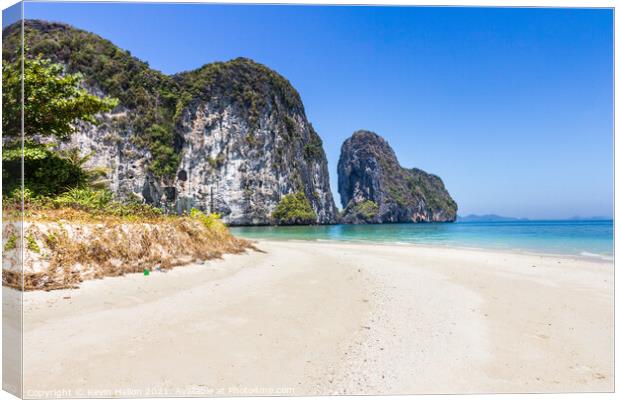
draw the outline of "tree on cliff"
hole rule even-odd
[[[20,186],[22,155],[24,166],[24,186],[35,195],[53,195],[88,182],[92,176],[92,171],[85,170],[82,164],[75,163],[71,151],[66,154],[53,150],[54,142],[68,140],[75,130],[77,122],[86,122],[97,124],[96,113],[110,111],[117,105],[117,100],[110,98],[101,98],[89,93],[82,86],[82,74],[65,74],[62,65],[53,63],[41,57],[30,58],[20,55],[14,62],[2,62],[3,102],[2,127],[5,136],[3,156],[3,188],[5,196]],[[22,153],[20,138],[22,134],[22,115],[24,119],[24,148]],[[38,137],[54,139],[49,143],[42,144]]]
[[[317,216],[306,196],[303,192],[296,192],[284,196],[276,207],[272,214],[272,218],[276,224],[281,225],[316,224]]]
[[[16,61],[10,63],[3,61],[2,65],[3,71],[3,110],[2,127],[5,136],[14,137],[21,137],[22,101],[22,76],[24,100],[23,104],[24,128],[24,135],[29,138],[35,135],[52,136],[60,140],[67,140],[75,130],[75,124],[80,121],[85,121],[96,124],[95,115],[100,112],[110,111],[118,104],[116,99],[98,97],[89,93],[81,86],[83,78],[81,74],[63,74],[63,66],[40,57],[30,58],[19,56]]]

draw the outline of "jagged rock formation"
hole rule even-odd
[[[317,223],[335,222],[336,211],[329,185],[327,162],[320,138],[308,121],[299,95],[286,79],[268,68],[249,59],[239,58],[226,62],[208,64],[196,70],[170,76],[160,73],[103,38],[67,25],[36,20],[26,20],[25,31],[30,54],[43,56],[66,66],[68,72],[82,72],[88,89],[94,93],[118,98],[120,103],[114,112],[101,116],[101,124],[96,127],[85,123],[66,146],[79,146],[83,154],[95,152],[89,164],[110,168],[111,189],[121,197],[138,197],[150,204],[178,211],[194,208],[220,213],[226,223],[236,225],[272,223],[271,214],[285,194],[304,192],[317,216]],[[20,39],[18,24],[7,27],[3,32],[3,59],[8,60],[16,56],[8,50],[16,47],[11,42]]]
[[[346,223],[424,222],[453,222],[456,218],[457,204],[450,196],[439,177],[415,168],[409,169],[401,167],[392,148],[384,139],[375,133],[367,131],[357,131],[343,143],[338,166],[338,188],[344,209],[342,220]]]

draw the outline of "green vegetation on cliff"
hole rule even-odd
[[[238,58],[230,61],[207,64],[196,70],[169,76],[150,68],[148,64],[132,56],[129,51],[123,51],[109,41],[95,34],[74,28],[68,25],[37,20],[26,20],[24,24],[25,40],[28,46],[27,57],[34,58],[39,56],[65,66],[68,73],[82,73],[87,88],[118,99],[121,106],[130,111],[116,123],[127,127],[127,133],[134,144],[150,151],[151,158],[148,168],[156,177],[170,177],[175,173],[180,161],[180,150],[183,144],[180,124],[185,111],[195,102],[219,98],[222,102],[242,106],[251,125],[256,129],[259,116],[270,101],[281,117],[292,112],[303,113],[303,105],[297,92],[285,78],[265,66],[245,58]],[[10,49],[20,48],[20,24],[13,24],[3,31],[3,60],[15,61],[16,57]]]
[[[394,151],[385,139],[373,132],[361,130],[356,132],[343,143],[338,165],[339,183],[338,189],[345,207],[343,221],[350,223],[415,222],[447,222],[456,220],[457,205],[450,195],[439,177],[416,168],[408,169],[400,165]]]
[[[42,198],[30,202],[41,206],[54,209],[69,208],[86,212],[95,215],[106,215],[120,217],[132,217],[148,218],[162,216],[161,210],[137,201],[126,200],[122,202],[114,199],[113,193],[106,189],[74,188],[50,200]]]
[[[437,176],[416,168],[409,169],[401,167],[395,157],[391,157],[391,152],[387,157],[382,151],[377,151],[377,158],[382,168],[383,187],[388,195],[392,199],[400,206],[410,206],[416,204],[422,199],[425,203],[425,208],[432,213],[443,213],[456,219],[457,205],[446,190],[442,180]]]
[[[91,33],[73,28],[65,24],[44,22],[35,20],[27,20],[24,24],[25,42],[28,47],[26,58],[42,57],[64,66],[70,74],[79,73],[83,75],[87,87],[102,91],[107,95],[118,99],[121,106],[136,111],[127,115],[126,122],[136,134],[131,137],[136,143],[148,149],[151,153],[153,160],[150,166],[153,173],[161,176],[176,170],[179,160],[175,153],[162,149],[174,149],[179,139],[175,136],[172,120],[176,107],[178,88],[173,80],[160,72],[150,69],[148,65],[132,56],[129,52],[121,50],[111,42]],[[16,56],[8,50],[18,48],[16,42],[21,39],[19,23],[6,28],[3,32],[3,60],[14,61]]]
[[[304,192],[296,192],[284,196],[278,204],[272,214],[273,221],[279,225],[312,224],[317,222],[317,216]]]
[[[165,210],[190,210],[187,196],[199,208],[216,207],[230,223],[270,224],[270,214],[281,197],[281,192],[255,190],[264,183],[258,176],[288,182],[283,186],[288,191],[305,193],[322,223],[334,221],[335,209],[329,187],[326,159],[321,139],[307,119],[300,96],[287,79],[265,66],[246,58],[207,64],[195,70],[170,75],[151,69],[149,65],[95,34],[78,29],[66,24],[27,19],[24,23],[24,40],[27,45],[26,58],[31,60],[40,59],[69,75],[80,77],[80,90],[86,91],[93,99],[116,98],[118,103],[112,111],[104,110],[94,114],[87,113],[70,127],[78,132],[71,139],[95,151],[96,162],[107,167],[111,186],[117,195],[125,197],[132,193]],[[22,37],[20,23],[3,29],[3,62],[13,62],[17,60],[14,48],[19,47]],[[207,136],[210,132],[225,131],[222,149],[214,155],[210,148],[214,146],[211,140],[194,141],[202,128]],[[204,174],[206,178],[192,188],[190,196],[183,181],[194,175],[180,165],[181,159],[197,173]],[[235,165],[235,179],[223,185],[215,183],[233,160],[241,160],[242,166]],[[211,204],[201,193],[211,193],[211,187],[219,188]],[[53,183],[64,190],[76,186],[73,181]],[[53,190],[34,188],[48,196],[58,195]],[[34,144],[48,143],[34,136]],[[64,144],[46,150],[54,151],[63,148]],[[90,125],[97,121],[102,122],[98,128]],[[199,157],[203,150],[208,156]]]
[[[97,113],[110,111],[118,104],[116,99],[92,95],[82,87],[84,79],[80,73],[65,73],[62,65],[53,63],[39,56],[33,59],[19,55],[14,61],[3,60],[3,131],[6,136],[3,143],[2,167],[3,171],[3,193],[7,201],[6,206],[23,199],[27,210],[46,210],[69,209],[86,212],[95,215],[147,217],[161,215],[160,210],[137,202],[115,200],[112,193],[107,189],[106,170],[101,168],[89,168],[85,166],[92,154],[81,156],[79,148],[74,147],[62,150],[57,149],[58,143],[67,141],[79,123],[87,122],[98,125]],[[23,76],[25,115],[23,149],[21,137],[21,94],[22,80],[19,76]],[[22,189],[22,162],[24,172]]]
[[[232,104],[242,105],[248,110],[250,119],[257,117],[259,111],[266,106],[268,99],[278,99],[277,105],[289,111],[303,111],[303,105],[298,93],[285,78],[263,65],[246,58],[241,57],[225,62],[216,62],[205,65],[195,70],[177,74],[173,76],[183,92],[180,98],[183,103],[179,106],[182,110],[191,100],[201,100],[205,101],[215,96],[231,100]]]
[[[60,142],[68,140],[78,122],[89,122],[97,125],[96,113],[113,110],[118,102],[108,97],[101,98],[90,94],[81,87],[83,77],[78,73],[74,74],[64,73],[62,65],[52,63],[40,57],[31,59],[18,56],[13,62],[3,61],[3,104],[2,125],[5,138],[3,144],[3,189],[5,196],[21,186],[22,162],[23,155],[24,188],[37,195],[47,196],[59,194],[71,188],[95,183],[103,172],[99,170],[90,170],[83,167],[89,157],[80,157],[77,148],[60,152],[52,148]],[[22,110],[21,99],[22,83],[24,92],[24,141],[22,150]],[[42,143],[35,138],[45,138],[46,143]]]
[[[351,202],[345,211],[346,214],[350,214],[355,215],[367,222],[371,222],[379,213],[379,207],[374,201],[366,200],[360,203],[354,204]]]
[[[3,106],[2,128],[5,137],[20,138],[22,133],[22,83],[24,100],[23,115],[24,136],[30,138],[36,135],[52,136],[59,140],[67,140],[76,130],[75,122],[84,121],[97,124],[96,113],[110,111],[117,105],[118,100],[107,97],[101,98],[88,93],[85,89],[80,87],[83,78],[81,74],[64,74],[62,65],[53,63],[49,60],[40,57],[32,58],[23,58],[19,56],[14,62],[2,62]]]
[[[442,180],[436,175],[430,174],[416,168],[408,169],[409,175],[406,177],[408,189],[415,195],[425,199],[427,207],[434,212],[442,211],[447,215],[456,217],[457,209],[457,204],[447,192]]]
[[[104,171],[96,168],[88,169],[82,165],[88,157],[76,158],[73,151],[54,151],[50,145],[26,142],[23,151],[24,177],[24,189],[34,196],[56,196],[72,188],[88,186],[99,186],[100,181],[105,175]],[[4,147],[2,161],[3,185],[3,192],[6,197],[21,187],[22,149],[18,145]]]

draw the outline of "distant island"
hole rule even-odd
[[[613,220],[613,216],[594,216],[586,217],[578,216],[574,216],[570,218],[569,219],[569,220],[574,221],[604,221]]]
[[[521,221],[529,221],[529,219],[525,218],[510,217],[502,216],[494,214],[487,214],[483,215],[469,214],[471,215],[464,216],[458,215],[456,221],[459,222],[498,222]]]
[[[470,214],[471,215],[464,216],[458,215],[456,219],[457,222],[519,222],[531,221],[531,219],[526,218],[510,217],[502,216],[495,214],[486,214],[482,215]],[[594,216],[588,217],[576,216],[572,216],[574,217],[563,219],[547,219],[550,220],[581,221],[606,221],[613,220],[613,217],[605,216]],[[543,218],[538,220],[544,220]]]

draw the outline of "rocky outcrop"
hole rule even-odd
[[[384,139],[375,133],[367,131],[357,131],[343,143],[338,166],[338,189],[344,209],[342,220],[347,223],[428,222],[451,222],[456,220],[457,204],[450,196],[440,178],[416,168],[409,169],[401,167],[393,150]]]
[[[203,76],[213,77],[183,112],[180,127],[184,141],[181,160],[175,180],[178,196],[189,199],[199,204],[199,208],[212,209],[224,215],[227,220],[239,224],[258,224],[269,223],[271,213],[286,194],[303,192],[310,202],[320,223],[334,222],[335,207],[330,189],[326,159],[320,138],[306,118],[303,106],[298,94],[281,76],[263,66],[246,59],[237,59],[229,62],[209,66],[180,79],[193,81]]]
[[[327,162],[320,138],[307,119],[299,94],[286,79],[268,68],[249,59],[240,58],[225,62],[208,64],[196,70],[170,76],[160,73],[99,36],[62,24],[31,20],[24,23],[30,51],[64,65],[68,72],[81,72],[90,91],[99,95],[119,98],[119,106],[111,113],[100,116],[101,125],[82,124],[66,146],[78,146],[83,154],[94,153],[88,164],[109,168],[110,188],[120,197],[135,197],[169,211],[180,212],[193,208],[221,214],[224,221],[232,225],[272,224],[271,214],[284,195],[303,192],[317,216],[316,223],[330,223],[335,221],[336,211],[329,184]],[[11,42],[19,39],[19,25],[11,25],[3,31],[4,44],[3,59],[11,59]]]

